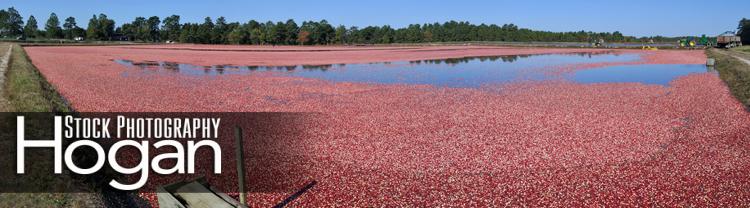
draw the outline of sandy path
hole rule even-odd
[[[745,58],[748,56],[745,54],[740,54],[740,52],[729,51],[720,49],[715,49],[713,50],[719,53],[733,57],[743,62],[749,66],[750,66],[750,59]]]
[[[744,62],[749,66],[750,66],[750,60],[738,55],[731,55],[734,57]]]
[[[6,43],[0,43],[0,92],[4,92],[6,77],[6,73],[7,73],[10,60],[10,56],[12,52],[13,45]],[[3,95],[4,96],[0,96],[0,111],[4,112],[9,110],[7,98]]]
[[[11,56],[13,46],[9,44],[0,44],[0,51],[5,51],[5,53],[1,54],[0,57],[3,57],[1,58],[0,59],[0,90],[2,90],[2,86],[4,86],[5,80],[5,75],[7,71],[9,62],[10,60],[10,54]]]

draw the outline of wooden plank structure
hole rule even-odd
[[[160,207],[175,208],[225,208],[246,207],[245,184],[244,179],[245,173],[243,148],[242,129],[238,127],[235,127],[236,148],[237,162],[238,180],[240,198],[239,202],[222,192],[217,191],[207,183],[204,177],[200,177],[190,181],[182,181],[157,188],[157,197]]]
[[[243,134],[241,128],[235,127],[237,167],[238,174],[239,198],[239,202],[226,194],[217,190],[208,184],[204,176],[188,181],[182,181],[170,184],[157,188],[157,197],[160,207],[165,208],[245,208],[247,203],[244,177],[245,173],[243,144]],[[283,208],[316,185],[318,181],[312,181],[302,188],[273,207],[275,208]]]
[[[244,207],[237,201],[223,192],[218,191],[207,183],[204,177],[200,177],[189,181],[182,181],[162,186],[157,189],[157,197],[160,207],[165,208],[229,208]]]

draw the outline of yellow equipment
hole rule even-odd
[[[642,49],[645,50],[654,50],[654,51],[659,49],[656,47],[647,46],[643,46]]]

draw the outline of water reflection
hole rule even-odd
[[[126,66],[154,72],[165,72],[182,73],[192,75],[208,74],[212,75],[229,74],[244,74],[253,71],[263,70],[264,71],[293,71],[298,69],[311,70],[317,70],[326,71],[337,66],[342,67],[347,64],[341,64],[335,65],[331,64],[319,65],[300,65],[278,66],[259,66],[255,65],[247,66],[223,65],[199,66],[200,65],[184,64],[175,62],[157,61],[150,61],[136,62],[129,60],[117,59],[113,62]]]
[[[251,66],[221,65],[203,66],[172,62],[156,61],[135,62],[121,59],[112,61],[131,68],[140,69],[135,71],[129,70],[122,74],[127,75],[166,75],[174,74],[203,76],[208,75],[249,74],[264,71],[283,76],[306,77],[333,81],[396,84],[427,84],[437,86],[460,87],[479,87],[483,85],[523,80],[539,80],[560,79],[560,76],[550,76],[548,69],[573,64],[639,61],[641,56],[637,54],[624,54],[608,52],[599,52],[595,53],[577,53],[497,56],[486,56],[390,62],[377,62],[362,64],[289,65],[283,66]],[[635,65],[626,67],[613,67],[587,70],[566,75],[561,78],[583,83],[614,82],[638,82],[650,84],[666,84],[676,77],[691,73],[704,72],[708,69],[701,65],[667,65],[659,66]]]
[[[179,72],[183,72],[187,74],[196,74],[190,70],[199,70],[206,74],[223,74],[228,70],[243,70],[247,71],[266,70],[264,71],[278,70],[293,71],[298,69],[327,71],[333,68],[342,68],[348,65],[358,65],[356,64],[332,64],[310,65],[267,66],[257,65],[240,66],[230,65],[221,65],[203,66],[188,64],[183,64],[175,62],[159,61],[151,61],[135,62],[130,60],[120,59],[114,59],[115,62],[126,66],[149,70]],[[507,63],[512,63],[520,59],[528,58],[534,56],[553,56],[557,55],[570,56],[576,56],[591,58],[598,55],[616,54],[610,51],[604,51],[600,52],[565,53],[561,54],[542,54],[520,55],[486,56],[479,56],[455,58],[416,60],[407,62],[411,65],[429,64],[436,65],[444,64],[454,66],[460,64],[466,64],[474,61],[485,62],[495,62],[499,61]],[[394,64],[391,62],[371,62],[366,65],[389,65]]]
[[[526,58],[532,55],[510,55],[508,56],[490,56],[468,57],[459,58],[437,59],[423,60],[411,61],[408,63],[413,64],[442,64],[455,65],[465,63],[469,63],[477,60],[481,62],[490,61],[494,62],[495,61],[500,61],[504,62],[511,63],[521,58]]]
[[[668,86],[670,82],[678,77],[696,73],[702,73],[711,72],[711,69],[701,64],[690,64],[686,65],[674,64],[662,64],[658,65],[635,65],[613,66],[587,70],[578,71],[566,78],[579,83],[618,83],[635,82],[647,84],[654,84]]]
[[[444,64],[455,65],[463,63],[469,63],[477,60],[481,62],[490,61],[492,62],[499,61],[510,63],[517,61],[517,60],[534,56],[551,55],[549,54],[530,54],[526,55],[515,55],[493,56],[477,56],[456,58],[438,59],[419,60],[413,61],[409,61],[409,63],[414,64]],[[600,55],[617,54],[611,51],[602,51],[600,52],[583,52],[563,53],[558,55],[575,55],[583,57],[592,58],[592,56]]]

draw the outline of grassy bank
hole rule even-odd
[[[11,54],[8,71],[6,73],[6,84],[4,89],[4,93],[9,103],[8,110],[18,112],[69,112],[71,110],[64,100],[50,84],[46,80],[43,76],[32,63],[22,47],[15,45]]]
[[[717,59],[715,69],[718,71],[721,78],[726,83],[733,95],[745,105],[750,110],[750,66],[743,62],[723,52],[717,51],[718,49],[707,50],[707,55],[711,58]]]
[[[27,151],[26,160],[35,162],[26,164],[27,173],[22,176],[14,175],[8,176],[0,175],[3,179],[0,184],[11,184],[17,186],[27,186],[42,187],[41,190],[49,190],[49,193],[0,193],[0,207],[113,207],[130,206],[139,202],[137,196],[130,192],[118,191],[106,187],[107,181],[101,178],[115,178],[120,176],[107,171],[100,172],[90,175],[76,175],[64,171],[62,175],[54,175],[48,174],[52,166],[52,152],[41,149],[37,152],[32,149]],[[72,112],[73,110],[65,100],[34,66],[21,45],[14,44],[6,73],[6,77],[1,98],[0,109],[10,112]],[[51,129],[51,126],[46,128],[26,128],[26,138],[52,138],[51,132],[43,129]],[[15,139],[15,134],[11,128],[0,128],[0,138],[7,140]],[[15,152],[15,142],[0,142],[0,152]],[[15,119],[15,114],[6,114],[0,115],[0,126],[15,126],[8,124],[11,119]],[[86,152],[77,152],[73,155],[78,161],[91,162]],[[0,157],[0,164],[11,164],[15,162],[15,157]],[[7,43],[0,42],[0,49],[7,51]],[[33,117],[28,117],[27,125],[39,125],[45,122],[30,124]],[[65,141],[63,145],[67,145]]]
[[[748,53],[750,53],[750,46],[742,46],[740,47],[732,48],[731,50],[739,52]]]
[[[9,61],[3,90],[1,109],[8,112],[65,112],[70,110],[61,97],[42,76],[36,68],[32,65],[23,48],[14,43]],[[27,166],[28,172],[26,177],[32,180],[10,176],[2,176],[5,184],[14,184],[22,186],[43,186],[52,193],[0,193],[0,207],[86,207],[90,204],[92,194],[82,193],[65,193],[79,188],[67,174],[59,175],[52,177],[48,174],[44,174],[50,166],[52,161],[48,158],[52,156],[50,152],[40,152],[36,154],[27,154],[27,161],[36,161]],[[5,142],[0,145],[0,151],[9,152],[15,152],[15,142]],[[11,126],[10,119],[15,119],[11,114],[2,114],[1,122],[3,126]],[[48,132],[41,132],[34,129],[27,129],[27,136],[47,136]],[[14,139],[13,132],[2,129],[0,133],[0,137],[7,139]],[[0,43],[0,54],[4,54],[11,44],[5,43]],[[9,164],[15,162],[15,158],[0,158],[0,163]],[[37,184],[27,184],[28,181],[40,182]]]

